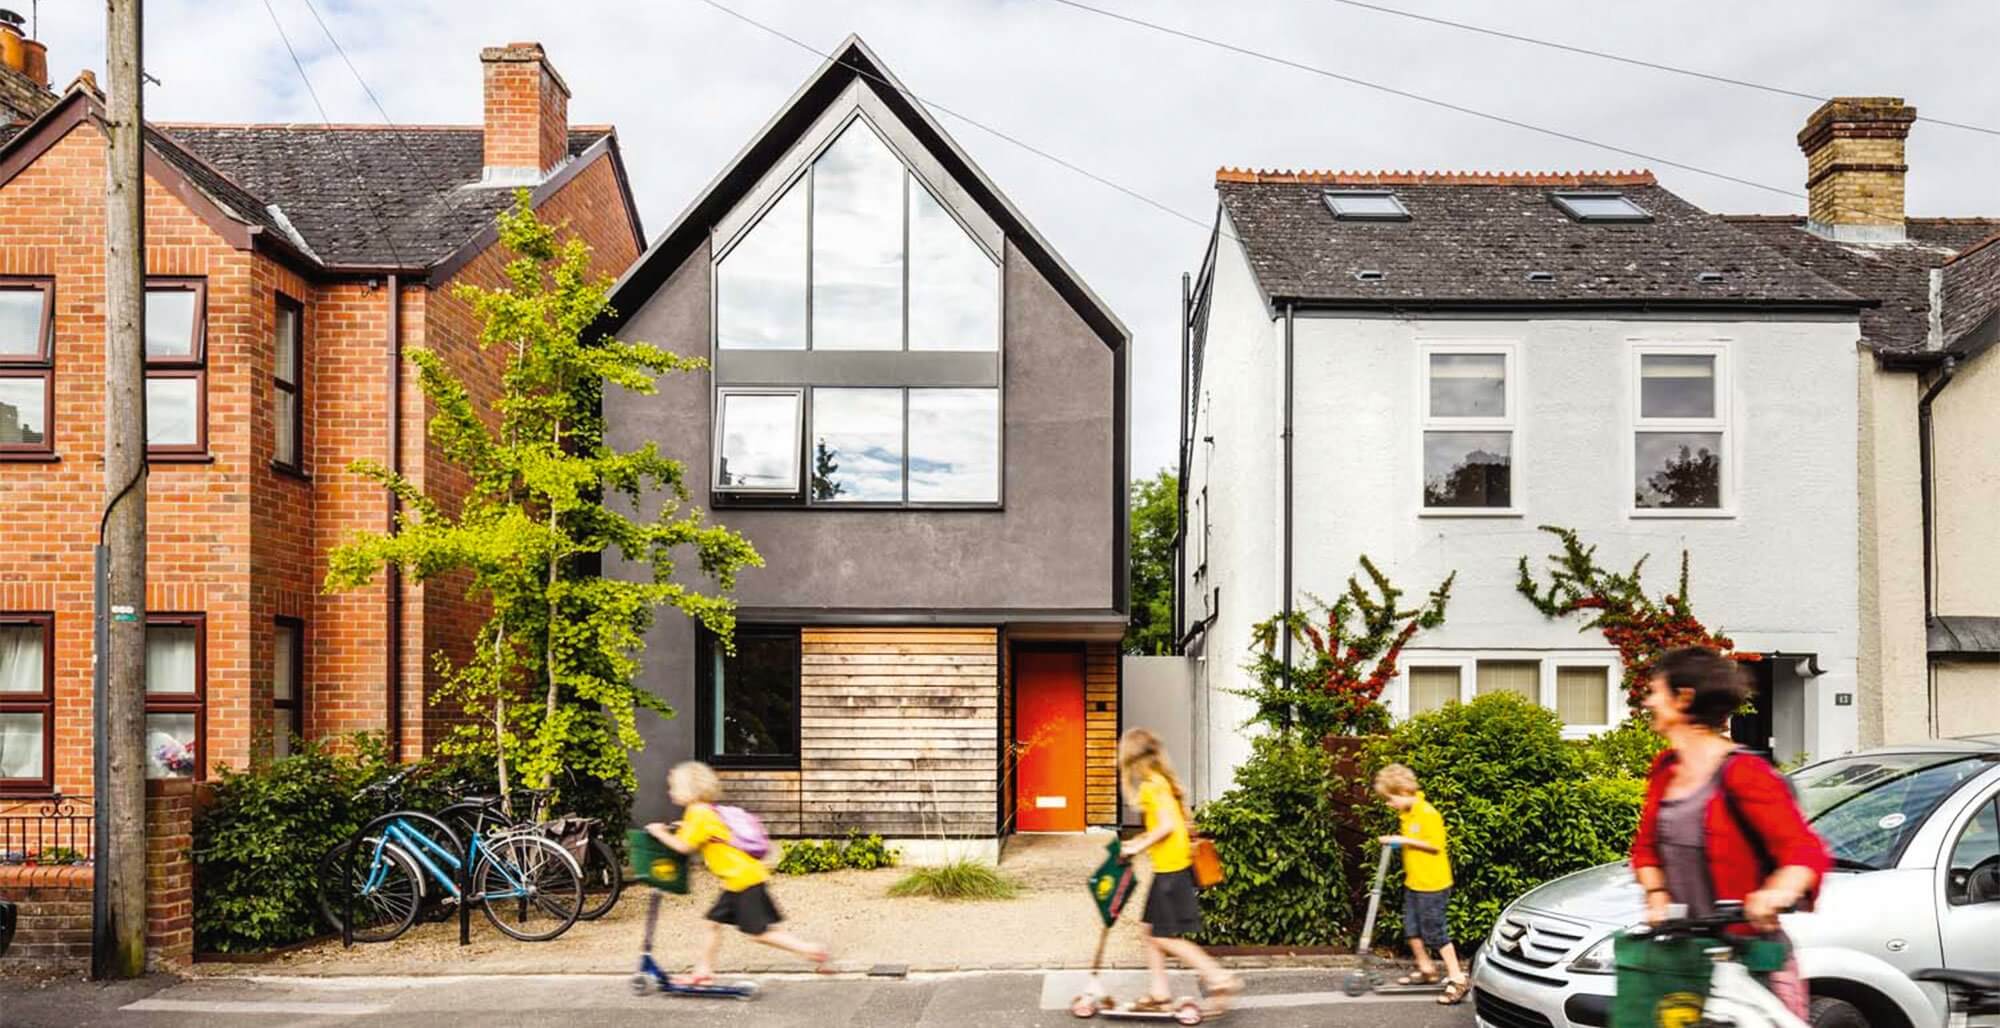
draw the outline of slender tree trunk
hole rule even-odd
[[[108,851],[94,853],[96,874],[105,878],[102,909],[93,948],[93,969],[97,978],[133,978],[145,973],[146,871],[144,713],[146,516],[144,386],[144,207],[141,72],[142,0],[109,0],[107,7],[107,138],[105,316],[106,335],[104,476],[107,510],[102,528],[108,552],[107,612],[106,652],[94,655],[106,663],[104,705],[98,745],[106,750],[105,775],[94,798],[96,816],[108,822]]]
[[[511,800],[505,742],[505,689],[500,670],[503,666],[505,627],[496,628],[494,647],[493,679],[494,695],[494,719],[497,785],[502,801],[503,812],[507,817],[512,818]]]
[[[546,619],[545,654],[545,673],[547,677],[544,732],[555,717],[558,701],[557,663],[554,638],[558,613],[553,606],[553,597],[559,573],[561,554],[554,542],[558,534],[558,517],[555,503],[551,498],[548,525],[551,538],[551,549],[547,564],[544,598],[544,611]],[[555,449],[561,451],[562,427],[559,421],[554,428]],[[553,766],[543,774],[539,787],[545,789],[549,787],[553,773]],[[537,809],[537,818],[543,817],[547,811]]]

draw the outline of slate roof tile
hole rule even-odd
[[[1943,345],[1952,346],[2000,308],[2000,235],[1994,235],[1960,252],[1943,266],[1940,297],[1943,308],[1941,331]]]

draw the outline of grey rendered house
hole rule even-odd
[[[605,397],[611,442],[625,448],[653,440],[688,467],[690,502],[750,538],[767,565],[741,577],[734,654],[681,617],[663,618],[648,637],[642,684],[673,704],[680,716],[647,723],[636,815],[655,816],[668,807],[661,784],[671,763],[695,757],[717,766],[733,799],[761,815],[775,835],[829,836],[853,829],[899,838],[994,839],[1016,830],[1074,830],[1114,823],[1119,641],[1126,623],[1127,330],[858,38],[848,39],[618,282],[619,335],[710,360],[708,372],[668,377],[658,395]],[[636,573],[607,557],[605,575]]]

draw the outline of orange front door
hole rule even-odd
[[[1085,794],[1085,689],[1084,660],[1081,651],[1024,650],[1014,653],[1016,700],[1016,740],[1019,751],[1016,796],[1017,809],[1016,828],[1021,831],[1081,831],[1086,827]]]

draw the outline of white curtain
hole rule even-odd
[[[0,627],[0,693],[41,693],[44,682],[44,629],[38,625]]]
[[[148,629],[146,661],[146,688],[150,694],[190,694],[196,691],[196,629],[188,626],[159,626]]]

